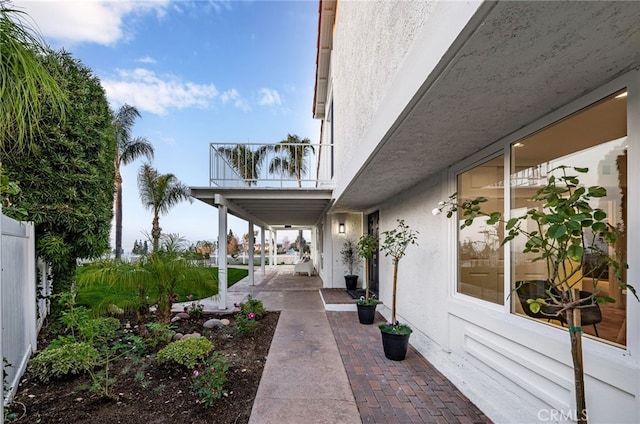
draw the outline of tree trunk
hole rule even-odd
[[[161,229],[159,225],[159,218],[157,214],[155,214],[154,217],[152,225],[152,234],[151,232],[153,243],[153,252],[157,252],[159,249],[159,241],[161,233]]]
[[[581,327],[581,317],[579,308],[571,308],[566,311],[567,317],[567,321],[571,343],[571,355],[573,360],[576,408],[576,417],[579,424],[587,424],[587,414],[584,381],[584,372],[582,352],[582,342],[581,338],[582,332]],[[579,290],[574,288],[574,299],[579,299]]]
[[[368,302],[370,297],[369,276],[369,258],[365,258],[365,274],[364,278],[365,290],[365,298],[366,302]]]
[[[123,212],[122,203],[122,178],[119,170],[116,174],[115,182],[116,186],[115,201],[115,259],[121,259],[122,243],[122,216]]]
[[[394,325],[396,324],[396,297],[397,281],[398,265],[398,261],[394,260],[393,284],[392,295],[392,307],[391,324]]]

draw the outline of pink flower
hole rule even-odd
[[[248,314],[248,318],[252,320],[255,319],[255,313],[252,312]]]
[[[197,370],[194,370],[193,373],[193,377],[198,377],[199,373]]]

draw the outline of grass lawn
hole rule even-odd
[[[83,305],[91,308],[106,297],[110,297],[113,304],[125,303],[131,299],[135,299],[136,293],[113,287],[109,285],[99,285],[95,284],[89,287],[79,287],[76,300],[79,305]],[[183,302],[188,300],[187,296],[192,295],[194,300],[210,297],[218,293],[217,277],[218,267],[210,267],[211,277],[211,283],[206,287],[192,288],[187,284],[182,285],[177,287],[176,293],[178,297],[177,302]],[[228,268],[228,288],[248,275],[248,269]],[[148,295],[152,299],[156,297],[158,293],[150,288]],[[78,267],[78,273],[80,274],[84,271],[83,267]]]

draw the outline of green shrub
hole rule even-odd
[[[183,366],[192,369],[205,360],[213,348],[213,344],[209,340],[204,337],[192,337],[183,339],[170,343],[158,352],[157,357],[159,364],[173,364]]]
[[[224,394],[223,387],[227,380],[226,373],[230,366],[229,361],[219,352],[214,352],[206,362],[206,366],[201,370],[194,370],[192,374],[192,382],[191,389],[198,398],[199,402],[206,406],[210,406]]]
[[[254,298],[249,294],[247,301],[239,304],[238,306],[242,315],[247,316],[252,313],[255,315],[254,319],[259,320],[264,317],[266,313],[266,309],[265,309],[262,301]]]
[[[96,365],[99,359],[99,352],[89,342],[72,342],[70,343],[63,343],[53,347],[49,346],[30,362],[31,368],[33,373],[36,378],[43,382],[47,382],[51,378],[57,378],[71,374],[79,374],[90,370]]]
[[[83,339],[92,343],[97,343],[102,344],[115,338],[117,334],[117,331],[120,327],[120,322],[118,319],[111,317],[98,317],[100,318],[88,319],[78,324],[78,332]]]
[[[149,352],[148,346],[144,338],[133,334],[127,334],[117,343],[114,346],[119,353],[124,354],[131,357],[141,357]]]
[[[81,306],[77,307],[75,306],[61,312],[60,321],[66,329],[74,335],[79,326],[84,322],[89,319],[89,310],[86,308]]]
[[[256,315],[252,312],[245,314],[239,313],[236,317],[235,325],[238,332],[243,335],[251,335],[256,331],[257,327]]]
[[[169,343],[172,337],[175,333],[173,325],[156,322],[152,322],[145,324],[149,331],[149,337],[147,338],[147,342],[150,346],[155,347],[161,344]]]

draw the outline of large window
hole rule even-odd
[[[581,177],[581,184],[586,186],[599,185],[607,189],[606,198],[594,199],[591,206],[603,209],[608,215],[608,223],[618,230],[620,235],[618,245],[614,248],[619,256],[626,258],[626,202],[627,180],[627,117],[625,92],[619,92],[511,145],[510,183],[511,216],[520,216],[527,210],[538,206],[529,200],[538,187],[546,184],[547,171],[561,165],[589,168],[589,172]],[[614,304],[599,305],[600,312],[596,311],[590,317],[584,316],[583,330],[587,333],[621,345],[626,345],[626,294],[621,290],[612,274],[603,269],[596,287],[597,296],[608,296],[616,300]],[[512,288],[516,287],[516,282],[542,280],[546,279],[545,261],[531,262],[532,256],[523,254],[525,239],[521,238],[511,242]],[[586,253],[582,270],[605,266]],[[511,296],[513,312],[520,314],[525,314],[517,296]],[[582,291],[593,293],[593,284],[582,282],[579,274],[576,279]],[[560,321],[537,317],[542,322],[554,325],[563,325]],[[589,253],[589,243],[598,243],[598,236],[584,240]]]
[[[504,260],[503,249],[500,245],[502,238],[502,225],[488,225],[485,218],[477,218],[472,225],[458,230],[458,292],[497,304],[504,304]],[[485,197],[489,200],[482,206],[488,211],[501,211],[504,207],[503,197],[504,163],[504,156],[499,156],[484,163],[458,176],[457,189],[459,199],[471,199],[481,196]]]
[[[615,303],[600,304],[582,312],[582,328],[589,335],[617,345],[626,345],[626,292],[620,288],[613,272],[609,272],[606,264],[590,253],[603,248],[626,262],[627,236],[627,112],[626,91],[622,90],[510,145],[510,157],[498,156],[459,174],[457,178],[458,200],[471,199],[481,196],[488,199],[481,207],[486,212],[503,211],[505,217],[523,216],[528,209],[539,207],[531,199],[536,190],[546,184],[548,171],[562,165],[589,169],[588,173],[580,175],[580,184],[586,186],[603,186],[607,191],[606,197],[593,199],[591,206],[606,211],[608,223],[619,232],[616,247],[608,247],[595,233],[586,237],[582,273],[574,275],[575,286],[590,296],[595,290],[597,297],[611,297]],[[525,310],[515,290],[526,282],[532,290],[541,290],[539,297],[544,297],[545,283],[547,272],[545,262],[531,260],[536,256],[522,253],[527,239],[523,236],[514,239],[504,248],[500,246],[504,230],[502,225],[489,226],[485,219],[477,218],[471,226],[461,229],[458,221],[458,269],[457,292],[496,304],[504,304],[506,286],[512,295],[508,296],[512,312],[547,325],[563,326],[563,322]],[[509,277],[506,284],[504,276],[504,252],[505,248],[510,248]],[[596,269],[599,277],[595,282],[581,280],[584,273]],[[504,193],[509,193],[511,211],[505,211]],[[535,230],[533,222],[527,222],[523,228],[528,231]],[[505,166],[510,172],[505,189],[504,173]]]

